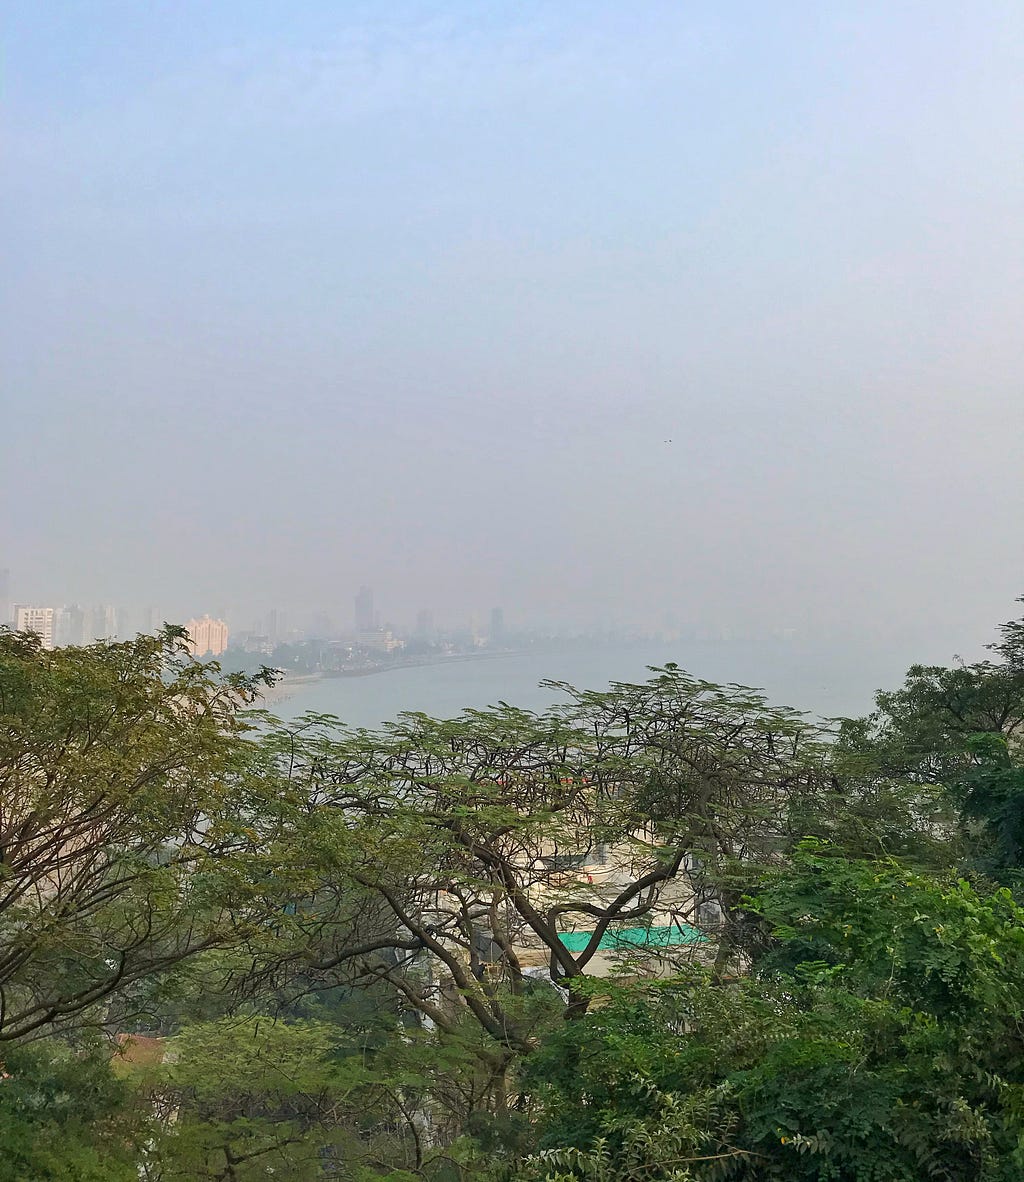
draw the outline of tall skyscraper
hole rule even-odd
[[[435,632],[433,611],[425,608],[419,610],[416,617],[416,637],[423,640],[432,640]]]
[[[191,619],[184,625],[189,635],[191,652],[196,656],[212,655],[217,656],[226,651],[228,640],[228,628],[224,621],[205,615],[200,619]]]
[[[492,643],[499,641],[504,638],[504,620],[503,609],[500,607],[493,607],[490,613],[490,622],[489,637]]]
[[[285,614],[273,607],[268,613],[266,625],[266,634],[271,644],[277,644],[283,641],[287,632]]]
[[[55,630],[55,643],[60,646],[80,646],[86,643],[85,628],[86,615],[84,610],[79,604],[65,605],[57,614]]]
[[[368,587],[362,585],[355,599],[355,622],[357,631],[364,632],[373,631],[376,627],[376,619],[374,609],[373,591]]]
[[[10,571],[6,568],[0,568],[0,625],[8,624],[13,622],[13,610],[10,595]]]
[[[98,605],[91,611],[91,622],[88,632],[88,641],[111,639],[117,634],[116,609],[111,605]]]
[[[54,630],[55,618],[55,609],[51,607],[43,607],[23,605],[15,605],[14,612],[15,630],[22,632],[33,632],[40,635],[43,649],[51,650],[54,648],[55,636]]]

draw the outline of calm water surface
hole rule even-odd
[[[400,668],[354,678],[330,678],[281,686],[267,706],[280,717],[289,721],[306,711],[329,713],[352,725],[373,727],[407,709],[449,718],[467,707],[478,708],[502,701],[525,708],[542,709],[557,699],[553,691],[538,684],[545,679],[564,680],[582,688],[604,689],[610,681],[644,681],[649,675],[646,668],[673,661],[698,677],[717,682],[731,682],[763,688],[770,700],[822,716],[855,715],[870,711],[875,690],[896,686],[916,655],[883,648],[850,654],[790,641],[746,643],[648,642],[474,658],[434,665]]]

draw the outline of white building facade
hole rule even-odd
[[[224,621],[205,615],[201,619],[190,619],[185,626],[189,636],[192,653],[196,656],[212,655],[219,656],[226,650],[228,642],[228,627]]]
[[[24,632],[30,631],[38,634],[42,639],[42,647],[47,650],[53,650],[55,641],[55,609],[51,607],[42,607],[26,605],[15,605],[14,612],[15,631]]]

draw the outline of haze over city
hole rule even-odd
[[[0,6],[4,123],[0,220],[0,1182],[920,1182],[1022,1182],[1024,1167],[1024,9],[1019,0],[487,0],[15,0]]]
[[[5,517],[0,556],[19,602],[153,604],[181,617],[210,612],[240,628],[277,607],[296,619],[324,613],[348,625],[358,587],[372,584],[383,618],[410,623],[424,607],[451,624],[500,604],[515,627],[550,621],[656,630],[670,622],[828,634],[850,644],[900,634],[928,657],[978,650],[1024,588],[1021,364],[1024,256],[1021,56],[1024,10],[1012,3],[819,5],[695,4],[95,4],[13,4],[6,8],[2,465]]]

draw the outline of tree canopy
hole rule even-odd
[[[173,965],[207,950],[235,942],[245,930],[259,924],[265,903],[254,890],[261,866],[281,832],[281,814],[275,803],[277,784],[257,746],[247,741],[242,712],[254,698],[255,685],[242,679],[219,680],[216,668],[191,660],[181,632],[171,629],[157,637],[46,652],[32,635],[0,633],[0,1042],[19,1040],[71,1024],[142,983],[154,983]]]
[[[1001,1182],[1020,1176],[1024,922],[1018,893],[1024,861],[1024,696],[1019,623],[1008,623],[987,662],[911,668],[903,687],[881,692],[870,716],[828,724],[771,704],[751,688],[708,684],[671,665],[598,692],[549,682],[555,706],[535,713],[502,703],[445,720],[409,713],[372,732],[315,714],[286,725],[256,709],[260,684],[191,658],[181,632],[47,652],[33,635],[0,634],[0,1147],[25,1178],[254,1179],[260,1177],[468,1180],[805,1179],[809,1182],[897,1182],[924,1177]],[[151,1059],[125,1052],[140,1031]]]

